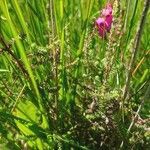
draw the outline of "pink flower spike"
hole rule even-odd
[[[112,5],[108,3],[104,9],[102,10],[101,15],[96,21],[96,25],[100,36],[103,38],[107,37],[106,36],[106,33],[110,31],[113,20],[112,9]]]

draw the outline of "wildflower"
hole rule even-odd
[[[112,22],[113,21],[112,8],[111,4],[107,4],[105,8],[102,10],[101,15],[96,21],[96,25],[98,29],[99,34],[103,39],[106,35],[106,33],[110,31]]]
[[[100,19],[99,17],[96,21],[96,23],[98,30],[99,34],[101,37],[105,37],[106,33],[106,30],[107,26],[106,28],[107,25],[105,21],[105,19],[100,17]]]

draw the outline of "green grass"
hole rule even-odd
[[[150,115],[148,102],[150,98],[149,94],[150,76],[150,35],[148,34],[150,30],[150,11],[144,14],[146,18],[143,26],[139,28],[144,7],[144,1],[140,0],[135,0],[121,1],[115,0],[112,2],[113,6],[113,25],[105,40],[99,36],[95,27],[95,20],[99,17],[101,8],[104,8],[107,2],[106,0],[99,1],[93,0],[78,0],[74,1],[66,0],[1,0],[0,11],[0,113],[0,149],[61,149],[65,150],[70,149],[126,149],[148,149],[149,144],[149,119]],[[139,38],[139,45],[134,50],[134,47],[138,36]],[[137,51],[133,61],[134,51]],[[140,37],[136,32],[141,31]],[[127,77],[131,77],[127,83]],[[131,70],[128,68],[131,64]]]

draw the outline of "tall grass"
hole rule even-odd
[[[149,21],[150,17],[149,12],[149,2],[145,5],[143,0],[124,1],[115,0],[110,2],[113,6],[113,14],[114,18],[113,25],[105,40],[98,36],[95,21],[100,14],[100,10],[106,5],[107,1],[85,0],[78,0],[74,1],[66,0],[17,0],[1,0],[0,11],[0,113],[0,148],[5,149],[109,149],[113,148],[117,149],[122,148],[131,149],[148,148],[149,144],[149,126],[149,107],[148,103],[149,97],[149,78],[150,70],[149,65],[150,38],[149,34],[150,26]],[[145,18],[141,25],[143,14]],[[144,7],[148,10],[143,13]]]

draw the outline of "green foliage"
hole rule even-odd
[[[126,82],[128,72],[129,62],[133,53],[132,49],[136,40],[137,29],[139,26],[144,6],[144,0],[125,1],[113,0],[113,25],[105,40],[100,38],[95,27],[95,20],[99,15],[99,11],[107,4],[106,0],[101,1],[89,0],[19,0],[1,0],[0,11],[0,149],[12,149],[16,150],[23,149],[58,149],[62,150],[73,149],[96,149],[147,149],[150,145],[149,121],[150,113],[149,103],[150,97],[150,60],[150,35],[148,34],[150,30],[150,14],[149,10],[145,21],[139,48],[133,66],[132,75],[126,99],[123,99],[123,93]]]

